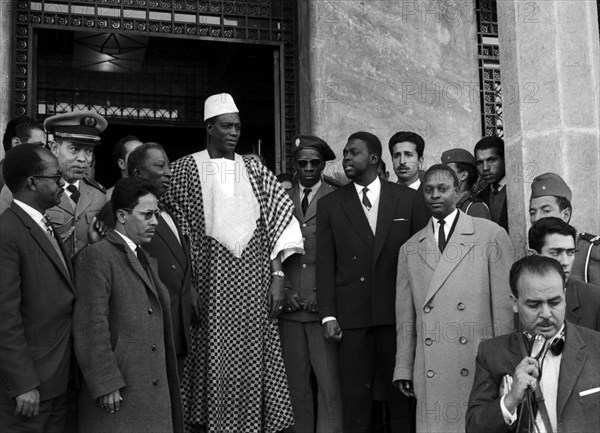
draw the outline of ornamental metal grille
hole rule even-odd
[[[81,34],[113,34],[122,39],[130,36],[133,41],[154,36],[211,41],[228,41],[281,47],[282,79],[280,84],[283,110],[282,126],[285,130],[286,158],[291,162],[291,143],[297,129],[296,60],[295,32],[296,4],[294,0],[201,1],[181,0],[81,0],[75,1],[53,0],[18,0],[16,6],[14,69],[14,115],[29,115],[40,120],[54,113],[86,108],[97,111],[108,118],[158,122],[167,125],[184,125],[199,117],[202,107],[198,108],[198,101],[187,100],[185,94],[161,95],[160,103],[149,94],[128,98],[116,95],[104,98],[105,103],[93,98],[75,100],[73,93],[46,91],[37,82],[34,54],[34,29],[67,30]],[[94,95],[90,89],[87,94]]]
[[[482,125],[482,136],[494,136],[503,137],[502,88],[500,74],[498,31],[497,6],[496,0],[476,0],[478,51],[478,60],[480,83],[480,93]]]

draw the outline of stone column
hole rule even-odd
[[[15,2],[12,0],[0,0],[0,102],[0,136],[3,136],[7,124],[11,118],[12,102],[12,72],[13,50],[13,30],[14,24]],[[4,148],[0,145],[0,159],[4,159]]]
[[[573,216],[571,222],[579,231],[600,233],[600,66],[598,12],[596,0],[546,0],[530,1],[498,0],[498,12],[505,140],[508,183],[508,207],[511,237],[518,249],[525,247],[529,222],[528,210],[531,182],[535,176],[548,171],[561,175],[573,191]]]

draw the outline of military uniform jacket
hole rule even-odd
[[[106,193],[103,187],[96,183],[83,178],[79,183],[80,197],[76,206],[66,193],[62,195],[61,202],[56,206],[48,210],[47,214],[54,226],[56,231],[60,236],[69,257],[74,255],[83,248],[88,245],[88,238],[87,233],[89,225],[93,219],[100,211],[107,201]]]
[[[290,195],[294,204],[294,215],[299,220],[303,237],[305,254],[296,254],[287,259],[283,264],[283,268],[286,278],[286,287],[289,287],[297,293],[305,303],[316,288],[315,278],[316,268],[316,240],[317,220],[316,216],[318,203],[319,199],[334,191],[336,189],[323,181],[320,187],[316,192],[307,209],[306,215],[303,214],[301,204],[302,186],[296,186],[291,190]],[[280,320],[289,320],[305,322],[319,320],[319,316],[318,312],[311,312],[304,310],[289,313],[285,312],[280,315]]]

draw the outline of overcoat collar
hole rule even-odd
[[[458,210],[459,214],[454,231],[447,244],[443,254],[438,249],[434,235],[431,219],[423,230],[419,240],[420,244],[419,251],[424,262],[434,271],[429,285],[424,303],[424,306],[429,302],[451,274],[462,261],[466,257],[470,254],[471,249],[475,246],[473,235],[475,234],[473,218]]]
[[[116,233],[114,229],[109,229],[105,239],[117,247],[125,256],[131,267],[142,280],[150,291],[158,298],[158,294],[154,282],[151,277],[143,268],[140,262],[123,238]],[[151,268],[156,266],[156,261],[144,251],[141,248],[141,253],[144,254]],[[152,268],[148,272],[153,273]]]

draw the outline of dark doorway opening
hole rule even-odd
[[[35,29],[35,47],[36,56],[35,85],[36,115],[40,121],[53,114],[91,107],[107,118],[109,126],[102,135],[102,143],[96,150],[96,179],[109,188],[120,176],[112,160],[112,148],[120,138],[129,134],[137,135],[142,141],[155,141],[162,144],[173,161],[182,156],[205,148],[205,130],[202,116],[204,100],[211,94],[226,92],[232,94],[240,111],[242,122],[242,134],[236,153],[261,152],[271,169],[275,170],[277,156],[283,145],[277,136],[279,118],[278,85],[278,45],[248,44],[110,33],[88,33],[63,30]]]

